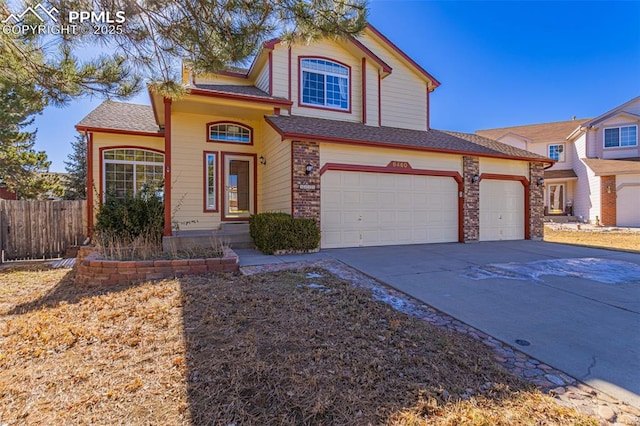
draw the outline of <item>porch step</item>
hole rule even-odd
[[[218,239],[232,248],[253,248],[253,243],[249,233],[249,227],[248,223],[225,223],[220,226],[220,229],[216,230],[180,231],[172,236],[163,238],[163,247],[165,251],[180,250],[194,248],[198,247],[203,248],[211,247],[213,239]]]

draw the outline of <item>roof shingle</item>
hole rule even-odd
[[[583,158],[582,161],[598,176],[625,174],[640,174],[640,162],[637,158],[627,159],[607,159]]]
[[[106,100],[100,105],[81,120],[76,126],[79,130],[90,128],[95,128],[148,133],[161,133],[160,129],[155,120],[152,107],[148,105],[133,104]]]
[[[287,100],[286,98],[272,96],[258,88],[254,86],[226,85],[204,84],[196,84],[193,86],[197,89],[223,93],[237,95],[249,96],[254,97],[280,101]]]
[[[590,119],[578,119],[565,121],[527,125],[490,129],[480,130],[476,130],[476,134],[493,139],[497,139],[507,134],[512,133],[524,137],[533,141],[543,141],[562,140],[567,138],[576,128]]]
[[[384,145],[394,145],[400,147],[444,152],[467,153],[483,156],[500,157],[510,157],[520,159],[550,162],[548,158],[477,135],[464,133],[443,131],[432,129],[425,131],[385,127],[375,127],[357,123],[298,116],[265,116],[266,120],[285,138],[306,138],[320,140],[353,143]]]

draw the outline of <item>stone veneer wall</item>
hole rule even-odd
[[[544,167],[543,163],[535,162],[531,162],[529,165],[529,203],[530,215],[529,219],[530,223],[530,236],[525,236],[525,238],[529,238],[533,240],[542,240],[544,235],[544,185],[538,185],[538,179],[544,177]]]
[[[292,216],[295,218],[314,218],[320,227],[320,165],[319,144],[314,142],[292,141]],[[307,163],[313,165],[313,170],[308,176],[305,171]]]
[[[601,212],[600,223],[604,226],[617,226],[617,208],[616,179],[615,175],[609,176],[601,176]]]
[[[85,285],[109,285],[131,283],[137,281],[179,277],[186,275],[199,274],[213,272],[231,272],[239,270],[239,260],[237,254],[230,249],[226,249],[223,258],[193,259],[165,260],[131,261],[115,261],[98,259],[93,247],[80,247],[76,264],[76,270],[75,283]]]
[[[479,182],[474,183],[472,179],[475,174],[479,175],[479,158],[474,156],[463,156],[463,163],[464,198],[463,209],[463,230],[464,242],[475,242],[479,241],[480,222],[479,211],[480,203]]]

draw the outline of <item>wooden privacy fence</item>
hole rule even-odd
[[[73,245],[81,245],[86,238],[87,230],[86,200],[71,201],[36,201],[14,200],[0,200],[0,263],[6,260],[39,259],[59,257],[63,255],[67,247]]]

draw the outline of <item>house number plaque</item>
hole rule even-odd
[[[314,190],[316,189],[316,185],[304,184],[300,184],[299,187],[299,189],[304,190]]]
[[[389,168],[411,169],[412,168],[409,162],[403,161],[392,161],[386,166]]]

